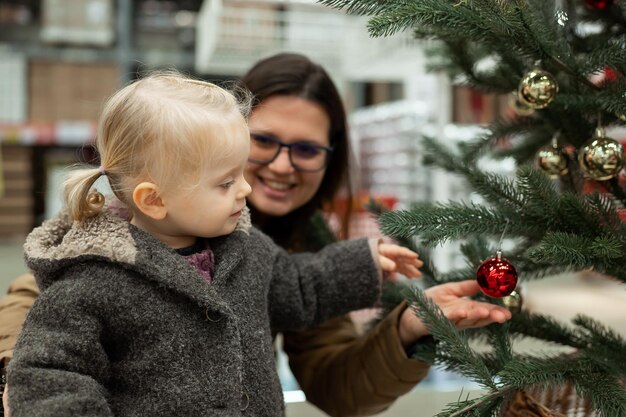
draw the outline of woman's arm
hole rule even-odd
[[[403,302],[372,331],[359,338],[350,322],[333,321],[307,332],[285,335],[285,350],[290,357],[290,364],[309,401],[333,416],[371,415],[384,410],[399,396],[407,392],[424,377],[427,371],[426,365],[407,358],[405,350],[430,332],[412,310],[408,310]],[[501,306],[473,300],[468,298],[481,290],[474,279],[438,285],[425,290],[425,294],[435,302],[442,312],[459,330],[481,327],[494,323],[502,323],[511,318],[511,313]]]
[[[426,376],[429,368],[427,364],[408,358],[398,336],[398,328],[400,317],[407,307],[406,303],[402,303],[379,323],[375,328],[363,335],[359,336],[350,318],[346,316],[329,321],[320,326],[304,332],[284,334],[284,350],[288,355],[291,369],[309,401],[327,413],[335,417],[361,416],[377,414],[389,407],[398,397],[408,392]]]
[[[0,299],[0,326],[0,364],[11,358],[18,334],[28,313],[39,294],[39,290],[32,274],[24,274],[16,279],[10,286],[7,294]]]

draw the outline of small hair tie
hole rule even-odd
[[[98,167],[99,172],[103,175],[107,175],[106,171],[102,165]]]

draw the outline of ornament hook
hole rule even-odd
[[[559,139],[561,134],[561,130],[557,130],[554,134],[552,138],[552,145],[554,149],[558,149],[558,139]]]
[[[506,223],[502,233],[501,235],[497,246],[496,256],[499,260],[501,258],[502,250],[502,244],[504,237],[509,225],[509,219],[506,219]]]
[[[598,121],[595,131],[595,137],[596,137],[600,138],[605,136],[605,131],[602,124],[602,112],[598,111],[597,121]]]

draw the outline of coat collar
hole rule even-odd
[[[214,253],[216,261],[212,282],[209,286],[186,260],[172,249],[167,247],[152,236],[132,225],[131,234],[139,249],[136,263],[131,267],[140,273],[142,277],[160,286],[167,288],[192,300],[206,309],[206,314],[214,316],[208,311],[216,311],[223,314],[227,314],[228,306],[218,294],[218,287],[225,281],[232,279],[232,272],[243,260],[243,248],[245,244],[247,235],[240,231],[236,231],[227,236],[211,239],[209,244]]]
[[[224,312],[226,307],[217,294],[215,286],[229,279],[243,259],[251,226],[249,209],[245,208],[233,233],[221,237],[210,239],[210,247],[214,252],[216,260],[216,268],[212,285],[208,285],[186,261],[173,250],[149,234],[132,225],[116,213],[106,210],[94,217],[81,222],[72,222],[65,213],[45,222],[28,236],[24,247],[27,264],[35,273],[39,286],[43,290],[55,281],[63,268],[89,259],[120,264],[126,269],[134,270],[143,277],[159,285],[180,293],[206,307]]]

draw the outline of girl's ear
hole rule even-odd
[[[142,182],[135,187],[132,196],[135,206],[145,215],[155,220],[160,220],[164,219],[167,213],[167,209],[159,195],[159,188],[156,184],[149,182]]]

